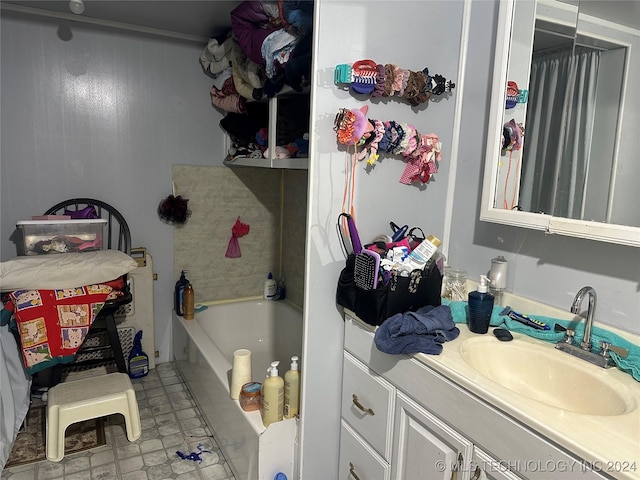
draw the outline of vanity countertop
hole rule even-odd
[[[640,384],[630,375],[616,368],[604,369],[555,349],[555,345],[512,331],[514,341],[530,343],[536,348],[548,348],[551,355],[566,356],[566,362],[581,362],[590,370],[590,374],[612,386],[626,399],[629,407],[625,413],[617,415],[596,415],[573,412],[535,400],[504,387],[479,372],[464,359],[461,347],[468,339],[487,337],[487,341],[495,340],[497,348],[502,343],[491,334],[492,328],[485,336],[471,333],[466,324],[457,324],[461,334],[455,340],[445,343],[442,353],[438,355],[415,354],[411,357],[434,370],[449,380],[562,447],[594,465],[594,469],[616,478],[640,479]],[[550,307],[531,304],[525,301],[517,302],[512,297],[511,302],[521,311],[559,318],[571,319],[572,315]],[[359,320],[355,315],[347,311],[357,325],[371,334],[372,343],[375,328]],[[640,337],[613,328],[609,329],[636,344],[640,344]]]

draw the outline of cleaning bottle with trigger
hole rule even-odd
[[[149,359],[147,354],[142,350],[141,339],[144,331],[140,330],[135,334],[134,339],[133,346],[128,358],[129,370],[129,376],[132,378],[140,378],[149,374]]]

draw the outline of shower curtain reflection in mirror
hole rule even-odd
[[[601,160],[592,158],[592,143],[597,140],[594,136],[594,129],[600,55],[598,50],[577,46],[573,48],[533,54],[530,78],[519,203],[522,210],[578,219],[585,219],[587,204],[587,187],[590,170],[590,162]],[[602,211],[606,210],[606,199]],[[610,183],[607,177],[604,183]]]

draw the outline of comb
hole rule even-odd
[[[377,288],[377,280],[380,263],[380,257],[378,253],[364,248],[360,253],[357,253],[355,257],[354,276],[354,281],[356,286],[364,290],[371,290]]]

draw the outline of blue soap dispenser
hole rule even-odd
[[[489,281],[487,276],[482,275],[476,291],[473,291],[468,294],[468,325],[471,332],[481,334],[487,333],[494,305],[494,296],[488,292],[488,285]]]

